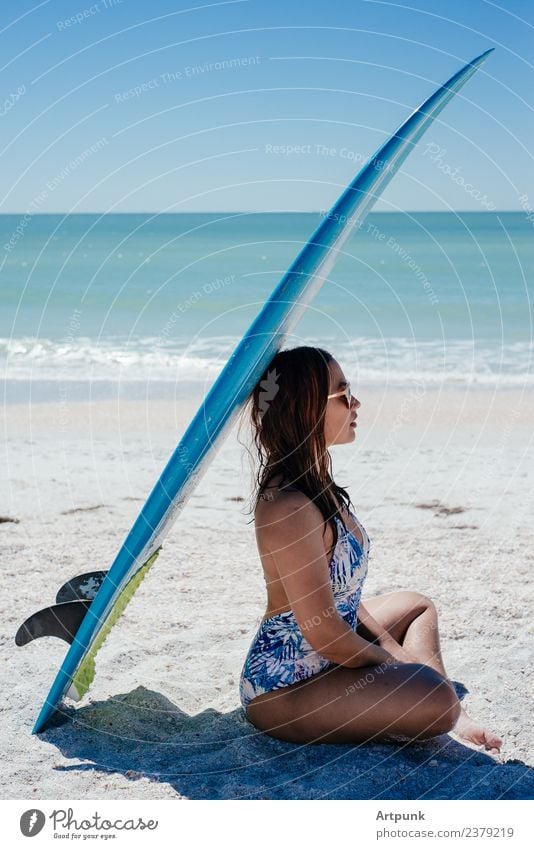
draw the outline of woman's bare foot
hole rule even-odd
[[[500,750],[503,742],[501,738],[485,729],[468,715],[462,707],[458,721],[452,730],[455,735],[462,739],[479,746],[484,746],[489,753],[495,755],[500,754]]]

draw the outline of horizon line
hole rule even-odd
[[[56,215],[70,216],[87,215],[197,215],[224,215],[229,214],[233,215],[272,214],[297,214],[324,215],[326,210],[202,210],[158,211],[143,210],[135,211],[109,212],[100,210],[83,212],[74,212],[62,211],[34,212],[24,211],[0,212],[0,216],[27,215],[33,216]],[[526,215],[525,210],[521,208],[487,210],[471,209],[449,210],[427,210],[423,209],[411,210],[373,210],[367,215],[431,214],[516,214],[521,213]]]

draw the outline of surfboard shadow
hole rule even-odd
[[[209,707],[191,716],[161,693],[139,687],[131,691],[76,709],[67,707],[39,737],[57,746],[66,759],[79,759],[84,763],[54,767],[60,771],[100,771],[108,775],[119,774],[132,781],[145,779],[162,784],[162,797],[167,798],[169,786],[182,797],[193,799],[464,799],[531,798],[534,791],[534,770],[522,761],[497,762],[490,756],[463,745],[447,735],[415,743],[369,743],[358,745],[338,745],[318,744],[303,746],[284,742],[259,732],[249,722],[241,708],[224,713]],[[140,785],[139,799],[147,793]]]

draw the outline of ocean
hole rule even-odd
[[[6,400],[19,400],[31,390],[33,401],[57,397],[57,383],[90,384],[94,392],[110,383],[185,391],[191,382],[209,386],[292,260],[321,220],[321,213],[229,213],[149,214],[1,215],[0,357]],[[351,236],[337,265],[286,344],[318,345],[332,352],[354,385],[427,383],[530,386],[534,381],[533,358],[534,228],[525,213],[449,213],[372,213]]]

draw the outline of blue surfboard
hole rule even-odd
[[[469,79],[492,51],[488,50],[458,71],[416,109],[366,163],[313,233],[245,334],[206,396],[163,471],[119,550],[94,599],[87,608],[34,726],[33,733],[42,731],[66,695],[78,701],[86,693],[94,677],[96,653],[156,558],[167,533],[202,477],[258,381],[329,275],[339,253],[355,225],[361,222],[428,127],[449,101]]]

